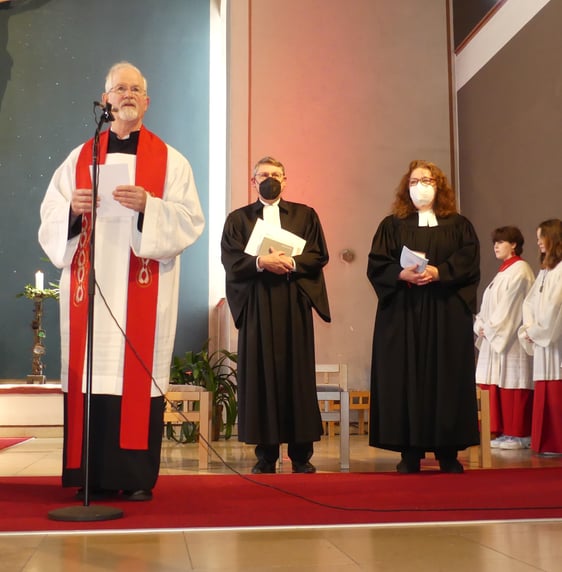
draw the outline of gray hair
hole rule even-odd
[[[284,166],[281,162],[271,156],[267,156],[262,158],[255,164],[254,169],[254,177],[258,171],[260,166],[265,164],[272,165],[278,168],[282,169],[283,176],[285,176],[285,170]]]
[[[109,92],[113,86],[112,83],[113,74],[120,69],[125,68],[129,68],[135,70],[142,77],[144,90],[147,91],[147,81],[138,67],[127,61],[121,61],[112,65],[108,72],[106,76],[105,85],[105,93]]]

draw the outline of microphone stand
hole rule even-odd
[[[86,362],[86,387],[83,432],[83,448],[82,465],[84,473],[84,499],[83,506],[71,506],[53,510],[48,513],[48,518],[54,520],[79,522],[100,521],[116,519],[123,517],[123,510],[107,506],[90,506],[90,488],[89,484],[90,476],[89,464],[90,460],[90,429],[93,359],[94,320],[95,272],[95,236],[97,213],[99,154],[99,137],[103,124],[114,121],[110,102],[103,106],[99,102],[94,102],[94,112],[96,107],[102,107],[102,112],[98,121],[93,141],[92,156],[92,193],[91,226],[89,250],[90,254],[90,264],[88,280],[88,312]]]

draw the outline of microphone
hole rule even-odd
[[[113,107],[111,103],[107,102],[105,105],[98,101],[94,101],[94,106],[102,109],[102,116],[103,122],[112,122],[116,119],[111,111],[118,111],[118,108]]]

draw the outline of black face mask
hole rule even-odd
[[[281,192],[281,182],[271,176],[260,183],[259,188],[259,192],[262,197],[266,200],[274,200],[278,198]]]

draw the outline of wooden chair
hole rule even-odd
[[[350,412],[356,409],[358,420],[358,435],[369,434],[370,391],[366,390],[355,390],[349,389],[349,404]],[[331,437],[335,437],[335,430],[336,422],[334,421],[324,422],[326,433]],[[339,409],[340,405],[339,402],[334,402],[329,404],[331,409]]]
[[[347,387],[347,364],[316,364],[316,379],[317,393],[320,409],[322,421],[328,423],[335,422],[339,422],[340,430],[340,467],[341,471],[349,471],[350,444],[349,433],[350,426],[349,419],[349,410],[350,402],[349,393]],[[337,403],[340,405],[337,408],[333,406]]]
[[[211,393],[202,387],[189,385],[182,385],[180,386],[169,386],[173,388],[166,393],[166,397],[164,417],[164,423],[170,422],[174,424],[180,424],[186,421],[199,422],[199,438],[198,442],[199,454],[198,458],[200,469],[207,469],[209,465],[209,451],[208,444],[211,440]],[[199,409],[195,410],[193,406],[194,402],[199,402]]]
[[[350,410],[358,410],[358,435],[369,434],[370,396],[370,391],[365,390],[365,391],[352,390],[350,393]],[[367,415],[367,419],[365,422],[365,413]]]
[[[478,408],[478,418],[480,430],[480,445],[473,446],[469,448],[469,463],[478,465],[483,468],[491,468],[492,464],[491,455],[491,443],[490,414],[489,391],[479,389],[478,385],[476,389]]]

